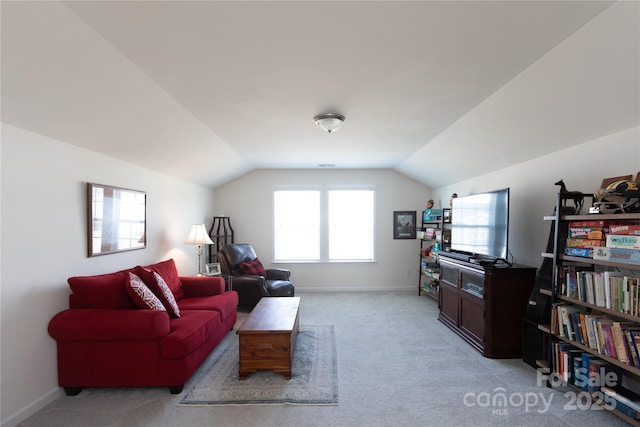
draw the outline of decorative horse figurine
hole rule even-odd
[[[582,208],[583,204],[584,197],[584,193],[576,191],[568,191],[565,184],[562,179],[557,182],[554,185],[560,186],[560,193],[563,194],[562,204],[564,208],[567,200],[572,200],[574,204],[574,214],[579,214]]]

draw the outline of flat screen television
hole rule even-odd
[[[500,260],[507,261],[508,247],[509,212],[509,188],[506,188],[452,199],[451,224],[451,249],[453,253],[465,254],[472,258],[487,259],[491,261]]]

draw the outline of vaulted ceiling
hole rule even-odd
[[[2,122],[213,188],[256,168],[318,168],[320,164],[333,164],[337,168],[393,168],[431,187],[454,183],[640,124],[640,35],[638,2],[555,1],[167,1],[137,1],[21,2],[1,1]],[[312,122],[314,114],[337,111],[347,117],[342,130],[326,134]]]

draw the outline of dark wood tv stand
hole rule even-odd
[[[440,307],[439,320],[450,328],[475,348],[484,356],[490,358],[518,358],[522,356],[522,323],[530,295],[534,286],[536,268],[518,265],[508,266],[484,266],[442,256],[438,259],[440,263]]]

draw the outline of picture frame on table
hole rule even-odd
[[[393,239],[416,239],[416,211],[393,211]]]
[[[205,269],[205,271],[207,276],[214,276],[221,275],[221,272],[220,263],[209,263],[205,264],[206,271]]]

